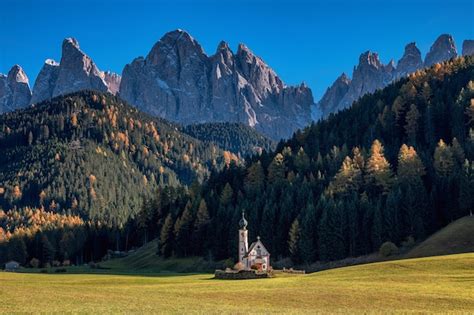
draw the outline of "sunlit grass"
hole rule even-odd
[[[6,313],[17,312],[51,312],[112,313],[238,313],[242,314],[253,313],[319,313],[335,312],[350,313],[433,312],[444,313],[449,312],[474,313],[474,253],[387,262],[336,269],[308,275],[290,276],[281,276],[271,279],[232,281],[214,280],[211,274],[185,275],[124,275],[102,274],[30,274],[0,273],[2,288],[0,292],[1,311]]]

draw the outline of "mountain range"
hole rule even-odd
[[[327,117],[329,114],[334,113],[350,106],[363,95],[373,92],[386,86],[392,82],[415,72],[420,69],[432,66],[433,64],[445,61],[455,57],[458,55],[456,46],[453,37],[447,34],[443,34],[438,37],[423,60],[421,53],[414,42],[407,44],[403,55],[400,60],[396,63],[392,60],[386,65],[382,64],[377,53],[369,51],[367,51],[360,55],[359,64],[354,68],[351,80],[345,73],[340,75],[332,85],[327,90],[319,102],[317,107],[323,117]],[[465,56],[474,54],[474,40],[464,40],[461,53]]]
[[[185,31],[175,30],[164,35],[152,48],[146,57],[138,57],[124,67],[122,75],[107,71],[101,71],[91,58],[81,50],[77,40],[69,37],[63,41],[61,61],[57,62],[51,59],[46,60],[34,84],[33,91],[30,90],[28,77],[19,65],[15,65],[7,75],[0,75],[0,113],[17,109],[72,92],[83,90],[94,90],[114,94],[147,113],[186,125],[210,122],[236,122],[249,126],[275,140],[290,137],[295,130],[303,128],[315,120],[348,107],[362,96],[384,87],[388,84],[420,69],[457,56],[457,48],[451,35],[443,34],[437,39],[423,61],[421,54],[415,43],[406,44],[404,56],[395,64],[393,60],[384,66],[377,53],[368,51],[360,55],[358,66],[354,67],[352,79],[343,73],[327,90],[320,101],[315,103],[311,90],[303,83],[298,86],[287,86],[270,67],[244,44],[240,44],[235,54],[226,42],[221,42],[213,55],[206,54],[198,42]],[[462,47],[463,55],[474,54],[474,40],[464,40]]]

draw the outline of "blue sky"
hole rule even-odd
[[[400,58],[406,43],[415,41],[424,55],[438,35],[448,32],[454,36],[459,52],[464,39],[474,39],[474,0],[391,1],[294,1],[270,0],[242,1],[237,0],[177,1],[127,1],[123,0],[91,1],[66,0],[60,1],[0,0],[0,72],[6,73],[13,64],[20,64],[25,69],[32,85],[45,59],[52,58],[59,61],[62,38],[73,37],[78,38],[82,50],[92,57],[101,70],[111,70],[120,74],[124,66],[136,57],[146,55],[154,44],[166,32],[178,28],[185,29],[200,42],[208,54],[213,54],[220,40],[228,41],[234,52],[240,42],[244,43],[271,66],[287,84],[298,84],[303,81],[312,87],[316,101],[341,72],[351,74],[361,52],[369,50],[378,52],[383,62]]]

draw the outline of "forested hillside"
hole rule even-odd
[[[275,152],[253,157],[244,168],[232,164],[221,172],[216,173],[201,187],[196,186],[185,196],[179,195],[169,199],[169,191],[162,191],[147,203],[141,217],[142,229],[160,238],[158,252],[165,256],[202,255],[219,259],[236,256],[238,222],[244,209],[249,220],[250,240],[260,236],[274,258],[290,257],[296,262],[310,262],[318,260],[333,260],[370,253],[378,250],[382,243],[390,241],[400,246],[408,237],[420,240],[455,219],[468,214],[474,207],[474,61],[471,56],[452,60],[420,71],[356,102],[352,107],[298,132],[289,141],[279,144]]]
[[[157,186],[188,184],[197,179],[201,180],[208,175],[211,168],[219,167],[237,157],[229,152],[225,153],[214,145],[206,144],[180,132],[177,126],[143,114],[112,95],[93,92],[80,92],[39,104],[29,109],[17,111],[0,116],[0,206],[5,210],[27,206],[38,207],[42,206],[55,212],[67,210],[84,218],[113,225],[122,225],[140,210],[143,197],[156,190]]]
[[[224,122],[222,123],[208,123],[189,125],[182,128],[183,132],[188,134],[195,138],[206,142],[207,143],[213,143],[217,145],[221,148],[243,156],[258,154],[262,154],[263,150],[270,151],[274,149],[277,143],[264,136],[251,127],[241,124]]]
[[[462,57],[418,72],[358,101],[350,108],[297,132],[291,139],[278,145],[275,151],[248,158],[244,167],[235,155],[181,133],[178,127],[141,114],[115,97],[91,92],[70,95],[30,109],[0,116],[0,184],[0,203],[6,211],[0,213],[0,254],[5,258],[22,251],[24,262],[36,257],[43,263],[74,257],[76,261],[99,260],[110,247],[127,250],[158,237],[157,253],[165,257],[198,255],[213,259],[236,258],[238,222],[244,209],[249,222],[250,241],[260,235],[275,260],[290,256],[295,263],[333,260],[375,252],[386,240],[400,245],[408,238],[422,240],[437,230],[474,209],[474,57]],[[22,216],[48,218],[48,212],[60,213],[47,228],[41,228],[47,219],[25,221]],[[209,179],[202,184],[192,179],[205,177],[210,171]],[[188,189],[178,185],[192,182]],[[76,214],[89,221],[84,224]]]

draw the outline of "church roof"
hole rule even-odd
[[[258,244],[260,244],[262,248],[263,249],[268,253],[269,253],[268,251],[261,241],[259,236],[258,236],[256,241],[252,243],[251,244],[247,252],[244,257],[248,257],[250,253],[257,245]]]

